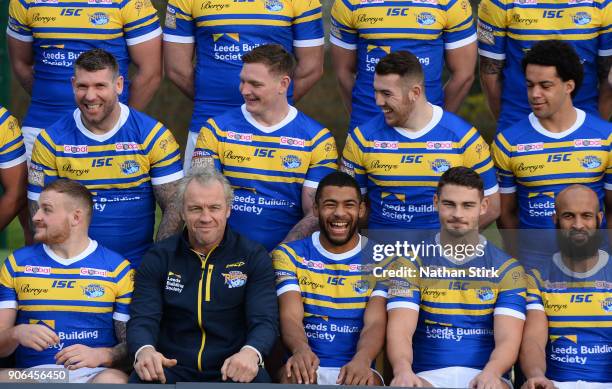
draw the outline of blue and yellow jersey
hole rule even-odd
[[[538,42],[555,39],[565,41],[573,46],[580,57],[584,70],[584,80],[573,101],[576,106],[588,112],[597,114],[598,95],[597,56],[612,56],[612,7],[609,0],[481,0],[478,12],[479,19],[478,26],[479,54],[485,57],[505,61],[503,72],[503,92],[501,98],[501,110],[498,122],[498,130],[504,130],[522,119],[531,111],[528,103],[526,83],[521,64],[525,52]]]
[[[546,377],[555,381],[579,381],[612,383],[612,264],[607,253],[600,249],[598,261],[592,269],[584,273],[576,273],[567,267],[558,253],[554,255],[547,267],[532,271],[528,279],[527,309],[541,310],[545,312],[548,320],[548,339],[546,349]]]
[[[433,204],[433,198],[440,176],[452,166],[466,166],[472,168],[481,175],[485,185],[485,196],[497,192],[495,170],[489,152],[489,148],[476,129],[455,115],[444,111],[439,106],[434,106],[432,121],[419,132],[409,132],[404,129],[391,127],[386,124],[383,116],[378,116],[360,127],[356,128],[349,133],[343,153],[343,169],[356,178],[363,192],[367,191],[371,207],[368,228],[383,229],[405,228],[414,229],[437,229],[439,225],[438,217]]]
[[[425,77],[425,90],[429,101],[440,106],[444,103],[442,84],[442,77],[444,65],[444,51],[461,47],[476,41],[476,33],[470,3],[466,0],[413,0],[391,1],[335,0],[332,10],[330,43],[346,49],[357,51],[356,79],[352,94],[352,110],[350,128],[361,125],[380,112],[374,101],[373,79],[376,63],[392,51],[406,50],[417,56],[424,69]]]
[[[375,296],[386,297],[386,292],[376,284],[371,276],[372,268],[363,254],[368,251],[366,237],[360,237],[359,244],[351,250],[341,254],[335,254],[328,251],[321,245],[318,231],[310,237],[280,245],[272,253],[274,267],[276,275],[277,296],[292,291],[300,293],[304,307],[304,329],[311,349],[319,357],[321,367],[342,367],[354,357],[363,324],[363,317],[368,299]]]
[[[160,123],[144,114],[121,104],[121,116],[115,128],[103,135],[93,134],[84,126],[78,109],[71,115],[66,116],[41,133],[36,140],[29,169],[28,199],[36,201],[45,185],[59,178],[67,178],[80,182],[92,192],[94,199],[94,209],[92,222],[90,226],[90,235],[104,246],[120,253],[131,260],[136,269],[141,257],[151,244],[155,220],[155,201],[153,186],[175,181],[183,177],[179,147],[171,132]]]
[[[116,253],[101,246],[95,241],[91,240],[87,248],[75,258],[65,259],[58,256],[47,246],[43,244],[25,247],[16,251],[5,260],[0,271],[0,308],[17,310],[17,317],[15,325],[26,324],[39,324],[47,326],[57,334],[60,342],[41,352],[21,346],[16,349],[16,366],[22,368],[46,364],[55,364],[54,356],[61,350],[74,344],[81,344],[91,347],[113,347],[118,343],[115,334],[113,320],[127,322],[129,318],[129,306],[132,294],[134,273],[128,261]]]
[[[129,89],[128,68],[130,63],[128,47],[162,35],[156,11],[149,0],[10,0],[7,35],[24,42],[31,42],[33,51],[34,75],[31,104],[22,126],[46,128],[75,108],[74,96],[70,80],[74,73],[73,64],[81,53],[96,48],[101,48],[113,54],[119,63],[120,71],[126,82],[124,92],[120,97],[123,102],[127,102]]]
[[[229,223],[232,229],[265,246],[269,251],[279,244],[287,234],[303,216],[301,196],[303,186],[316,188],[320,180],[337,169],[337,151],[334,139],[329,130],[293,107],[283,121],[271,127],[265,127],[256,122],[244,106],[208,120],[202,128],[197,140],[192,162],[193,167],[212,164],[225,175],[234,189],[234,198]]]
[[[492,147],[492,155],[498,171],[500,193],[516,193],[518,202],[520,227],[524,229],[554,228],[552,216],[554,212],[554,199],[559,192],[571,184],[584,184],[596,192],[603,207],[605,190],[612,190],[612,160],[611,155],[612,125],[594,116],[577,109],[577,120],[571,128],[561,133],[552,133],[543,127],[533,113],[520,122],[497,135]]]
[[[17,165],[26,161],[25,148],[21,131],[17,120],[4,107],[0,106],[0,169],[6,169]]]
[[[418,252],[420,264],[417,277],[405,277],[405,281],[411,284],[417,283],[420,291],[416,296],[420,299],[418,307],[414,307],[414,293],[409,293],[410,298],[405,297],[402,288],[390,288],[388,294],[388,309],[406,308],[411,309],[420,309],[418,323],[413,339],[413,353],[415,357],[412,368],[416,372],[439,369],[451,366],[463,366],[481,370],[486,365],[495,346],[493,330],[494,316],[499,315],[509,316],[525,320],[526,281],[524,271],[519,262],[481,237],[479,245],[469,252],[461,253],[456,250],[455,258],[460,258],[458,254],[464,255],[461,261],[448,256],[446,245],[440,245],[439,236],[436,236],[435,245],[432,241]],[[470,257],[463,254],[477,254]]]
[[[273,43],[282,45],[288,52],[293,53],[294,48],[320,46],[324,44],[324,35],[320,0],[246,0],[242,1],[230,0],[169,0],[165,19],[164,40],[168,42],[181,43],[196,43],[195,88],[195,101],[192,119],[189,130],[198,133],[207,119],[221,114],[232,108],[240,106],[244,101],[239,91],[239,74],[242,67],[242,55],[261,45]]]

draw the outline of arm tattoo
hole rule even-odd
[[[112,360],[111,367],[115,367],[125,371],[129,371],[131,367],[130,362],[128,357],[127,342],[126,344],[127,334],[126,336],[127,329],[126,322],[115,320],[113,320],[115,332],[117,338],[119,343],[111,349]]]
[[[32,231],[32,235],[35,231],[34,225],[33,221],[33,218],[35,214],[38,210],[39,209],[39,205],[37,201],[32,200],[28,199],[29,220],[28,220],[30,227],[30,231]]]
[[[314,232],[318,230],[318,220],[312,213],[312,208],[315,197],[316,191],[310,189],[307,193],[307,199],[302,205],[305,215],[291,230],[285,238],[283,242],[288,242],[305,238],[309,236]],[[307,204],[311,205],[307,208],[305,205]]]
[[[183,225],[179,210],[179,206],[176,200],[176,195],[177,181],[154,186],[154,193],[157,201],[162,211],[162,219],[159,226],[157,234],[157,239],[158,241],[168,237],[178,232],[182,229]]]
[[[483,74],[488,74],[492,75],[501,73],[504,67],[504,61],[490,58],[482,56],[480,56],[480,72]]]
[[[598,74],[599,82],[602,83],[608,82],[609,73],[612,66],[612,56],[608,56],[604,57],[599,57],[598,60]]]

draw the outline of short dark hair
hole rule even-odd
[[[94,49],[81,53],[75,63],[75,71],[77,67],[88,72],[93,72],[106,69],[110,69],[113,74],[113,78],[119,76],[119,69],[117,61],[112,54],[102,49]]]
[[[344,172],[338,171],[330,173],[321,180],[318,185],[315,195],[315,203],[318,203],[321,197],[323,189],[328,186],[345,187],[350,187],[354,188],[358,196],[360,202],[362,201],[362,197],[360,187],[355,178],[348,174]]]
[[[582,64],[578,55],[573,47],[568,43],[558,40],[548,40],[539,42],[533,46],[525,55],[522,61],[522,69],[524,74],[528,64],[547,66],[554,66],[559,77],[565,82],[573,80],[576,85],[570,96],[575,97],[582,83],[584,76],[584,72]]]
[[[54,181],[44,187],[41,193],[52,191],[63,194],[76,201],[81,203],[84,207],[87,213],[87,217],[91,220],[92,212],[94,203],[93,202],[93,198],[89,190],[82,184],[76,181],[64,178],[62,178]]]
[[[484,184],[482,179],[477,172],[470,168],[461,166],[453,167],[442,174],[438,183],[436,193],[439,197],[442,189],[445,185],[456,185],[478,190],[482,197],[484,194]]]
[[[296,61],[292,54],[288,53],[280,44],[266,44],[257,47],[242,56],[243,63],[260,63],[266,65],[270,72],[277,75],[287,75],[292,78],[293,77],[296,65]]]
[[[407,51],[397,51],[389,54],[380,60],[376,66],[375,73],[379,75],[385,75],[396,74],[402,77],[416,77],[419,81],[424,79],[424,75],[423,70],[418,58],[413,54]]]

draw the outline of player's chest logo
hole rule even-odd
[[[279,12],[283,10],[284,6],[282,0],[264,0],[264,5],[267,10],[273,12]]]
[[[224,278],[224,282],[227,287],[231,289],[241,287],[245,285],[247,280],[247,275],[240,271],[232,270],[227,273],[221,273]]]
[[[298,156],[294,155],[290,154],[292,155],[286,155],[281,158],[282,164],[285,169],[296,169],[302,166],[302,162],[300,158]]]
[[[166,290],[178,293],[182,293],[184,286],[183,282],[182,277],[180,274],[170,271],[168,273],[166,282],[165,289]]]
[[[592,169],[596,169],[602,166],[602,161],[599,157],[592,155],[588,155],[586,156],[578,159],[580,164],[583,168],[591,170]]]

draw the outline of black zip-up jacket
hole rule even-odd
[[[217,376],[225,359],[237,352],[245,345],[250,345],[265,356],[271,349],[278,335],[278,309],[271,258],[263,247],[226,228],[222,242],[206,256],[201,256],[190,248],[186,231],[155,244],[145,255],[136,273],[135,288],[130,308],[130,319],[127,326],[128,349],[132,356],[144,345],[152,345],[168,359],[177,359],[179,365],[193,368]]]

